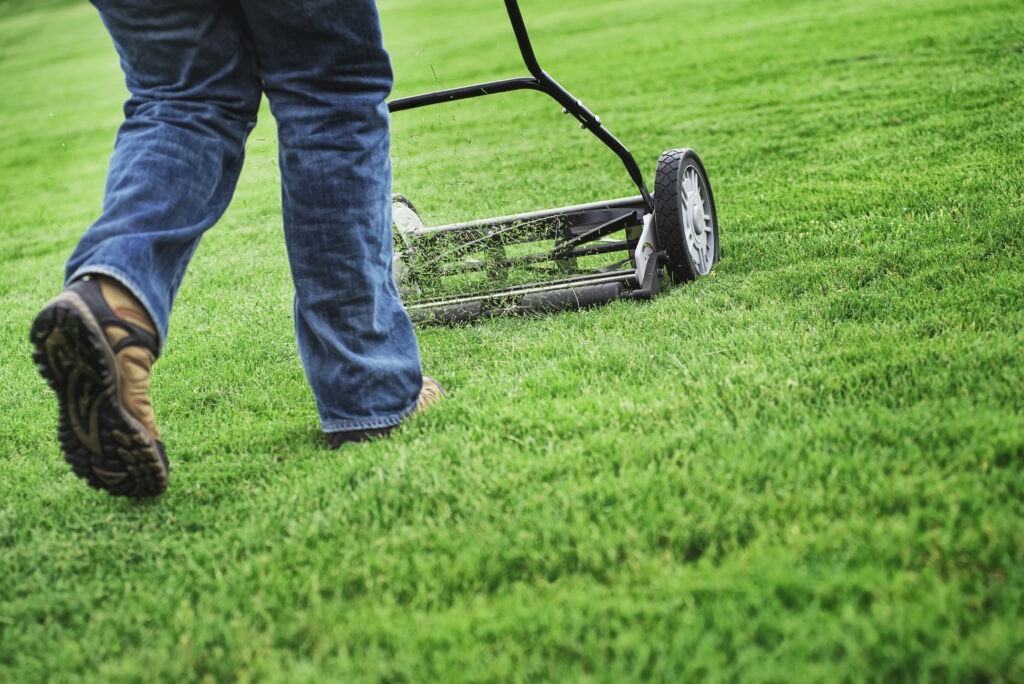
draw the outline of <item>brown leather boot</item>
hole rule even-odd
[[[42,310],[32,325],[33,358],[39,370],[56,393],[59,403],[58,437],[63,451],[74,472],[92,487],[106,490],[114,496],[149,497],[160,495],[167,488],[168,464],[149,398],[149,372],[158,354],[155,326],[139,301],[117,282],[107,278],[87,276],[71,284]]]

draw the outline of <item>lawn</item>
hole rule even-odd
[[[172,464],[170,491],[154,502],[122,501],[85,488],[62,460],[55,437],[57,405],[29,359],[28,329],[36,312],[61,286],[63,262],[100,206],[106,164],[125,94],[117,61],[95,12],[85,3],[0,1],[0,413],[0,681],[699,681],[1024,681],[1024,8],[1018,0],[729,0],[700,4],[674,0],[522,2],[541,64],[603,118],[650,175],[662,150],[692,146],[707,165],[720,213],[723,258],[711,275],[643,302],[619,302],[596,310],[419,330],[425,370],[447,385],[449,400],[384,441],[326,451],[292,337],[290,282],[281,231],[275,128],[264,108],[233,205],[203,242],[185,279],[153,382],[153,400]],[[413,199],[431,223],[511,213],[635,194],[616,158],[540,94],[518,93],[395,115],[395,188]],[[380,0],[398,96],[522,73],[500,2]]]

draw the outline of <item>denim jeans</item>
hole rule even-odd
[[[414,332],[392,279],[390,131],[386,100],[393,81],[374,0],[93,0],[119,54],[130,95],[111,159],[101,216],[84,235],[67,264],[67,283],[86,274],[105,274],[125,284],[152,314],[162,346],[174,297],[201,235],[218,220],[230,202],[243,161],[245,142],[254,125],[262,93],[267,95],[278,129],[285,241],[295,289],[294,318],[299,351],[326,433],[396,426],[414,407],[421,385],[420,361]]]

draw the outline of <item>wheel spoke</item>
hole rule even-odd
[[[692,197],[695,192],[697,192],[697,184],[695,175],[691,169],[688,169],[683,182],[683,189],[688,203],[692,201]]]

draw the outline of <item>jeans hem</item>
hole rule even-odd
[[[101,275],[111,278],[127,289],[141,304],[151,319],[157,327],[157,357],[162,349],[164,339],[166,335],[166,329],[160,329],[160,321],[153,314],[154,309],[141,289],[136,286],[130,277],[123,271],[114,266],[104,265],[87,264],[79,267],[68,277],[65,283],[65,288],[76,280],[88,275]]]
[[[342,420],[321,421],[321,430],[326,434],[337,432],[343,432],[382,429],[393,428],[398,426],[415,411],[415,400],[410,408],[400,414],[385,417]]]

